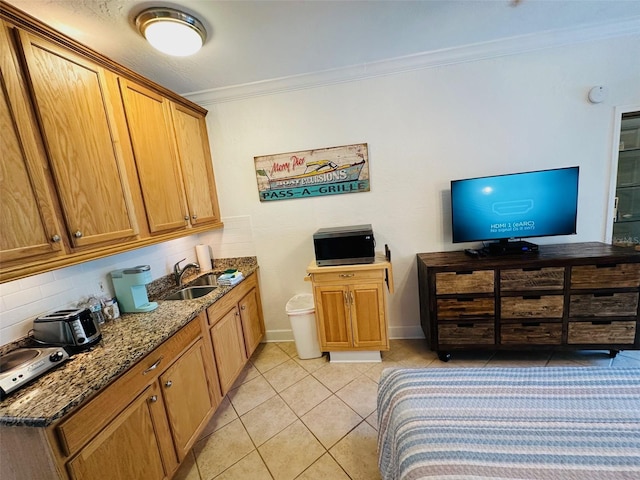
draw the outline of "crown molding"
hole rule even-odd
[[[456,47],[425,52],[369,63],[249,83],[184,94],[190,100],[204,107],[218,103],[233,101],[259,96],[271,95],[335,84],[362,80],[417,70],[457,64],[525,53],[546,49],[631,35],[640,35],[640,16],[634,16],[627,19],[611,23],[585,26],[568,29],[546,31]]]

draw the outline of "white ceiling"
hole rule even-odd
[[[361,65],[383,60],[543,32],[564,32],[568,29],[611,24],[640,16],[640,0],[420,0],[348,1],[202,0],[168,1],[128,0],[6,0],[11,4],[84,44],[162,85],[182,94]],[[196,15],[207,27],[208,39],[202,50],[192,57],[172,58],[153,50],[136,31],[133,19],[138,12],[152,6],[171,6]]]

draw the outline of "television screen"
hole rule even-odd
[[[576,234],[579,166],[572,167],[451,181],[452,230],[454,243],[478,241],[503,240],[507,239]]]

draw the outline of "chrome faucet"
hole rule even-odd
[[[190,268],[195,268],[198,272],[200,269],[199,263],[189,263],[184,266],[184,268],[180,269],[179,264],[187,258],[183,258],[183,259],[177,262],[174,266],[174,275],[176,282],[178,286],[182,286],[182,278],[187,270]]]

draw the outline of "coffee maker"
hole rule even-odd
[[[151,282],[150,265],[141,265],[134,267],[117,270],[110,272],[119,306],[121,311],[128,313],[136,313],[149,312],[155,310],[158,306],[157,302],[149,302],[146,287],[145,285]]]

